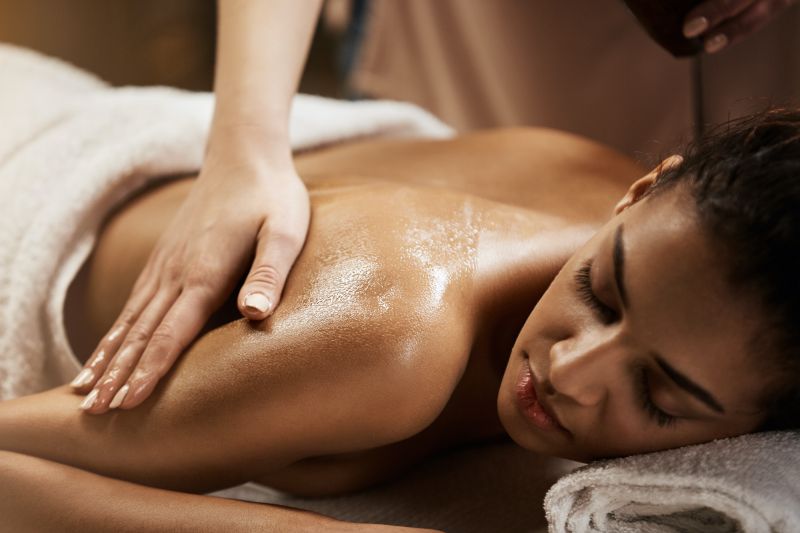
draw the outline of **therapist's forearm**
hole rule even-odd
[[[289,112],[292,98],[297,89],[321,6],[322,0],[219,0],[219,29],[215,84],[216,104],[209,149],[220,148],[242,153],[233,155],[249,156],[249,149],[276,159],[290,157],[288,133]]]

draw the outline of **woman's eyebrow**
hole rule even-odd
[[[665,373],[680,387],[705,404],[718,413],[725,413],[725,410],[719,402],[706,390],[673,367],[658,354],[654,354],[654,358]]]
[[[724,408],[709,392],[672,366],[657,353],[652,353],[653,357],[668,377],[678,386],[718,413],[725,413]],[[624,278],[625,258],[623,236],[623,227],[621,223],[615,233],[613,251],[613,272],[617,290],[624,309],[628,306],[627,293]]]
[[[623,225],[620,224],[615,233],[613,251],[613,263],[614,277],[623,308],[627,309],[628,303],[626,287],[624,283],[624,273],[625,259],[623,237]]]

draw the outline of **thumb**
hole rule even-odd
[[[302,241],[298,243],[296,239],[286,236],[267,235],[259,240],[254,261],[247,277],[239,293],[238,300],[238,307],[243,316],[252,320],[261,320],[269,316],[273,313],[279,302],[286,278],[302,247]]]

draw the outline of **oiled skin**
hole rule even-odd
[[[282,302],[274,316],[259,324],[240,320],[230,301],[215,316],[209,329],[181,358],[150,399],[136,409],[92,417],[77,410],[81,399],[66,387],[0,404],[0,449],[45,458],[101,474],[153,486],[203,492],[254,479],[300,494],[323,494],[365,487],[440,449],[465,442],[503,435],[494,404],[503,368],[517,330],[562,264],[610,215],[614,204],[643,169],[612,151],[568,135],[542,130],[505,130],[471,135],[444,142],[418,141],[367,142],[300,155],[296,163],[312,194],[312,220],[308,241],[286,285]],[[70,291],[66,319],[75,351],[85,357],[118,314],[155,241],[190,188],[186,178],[155,189],[126,204],[106,225],[93,255]]]

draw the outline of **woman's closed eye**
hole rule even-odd
[[[619,320],[620,316],[619,312],[599,299],[593,290],[591,274],[592,260],[587,260],[574,276],[578,294],[584,302],[598,317],[603,324],[611,324]],[[633,384],[635,395],[641,407],[647,415],[661,427],[671,426],[676,422],[678,417],[665,412],[653,403],[646,366],[640,365],[635,368]]]
[[[634,385],[635,395],[638,400],[641,407],[647,414],[652,419],[661,427],[666,427],[674,425],[677,421],[678,417],[665,412],[656,405],[653,401],[649,381],[647,367],[643,364],[638,364],[634,370]]]
[[[578,294],[587,306],[592,309],[601,321],[605,324],[611,324],[617,321],[620,316],[617,311],[599,299],[594,292],[592,288],[591,270],[592,264],[592,260],[587,260],[581,268],[575,273],[575,282]]]

